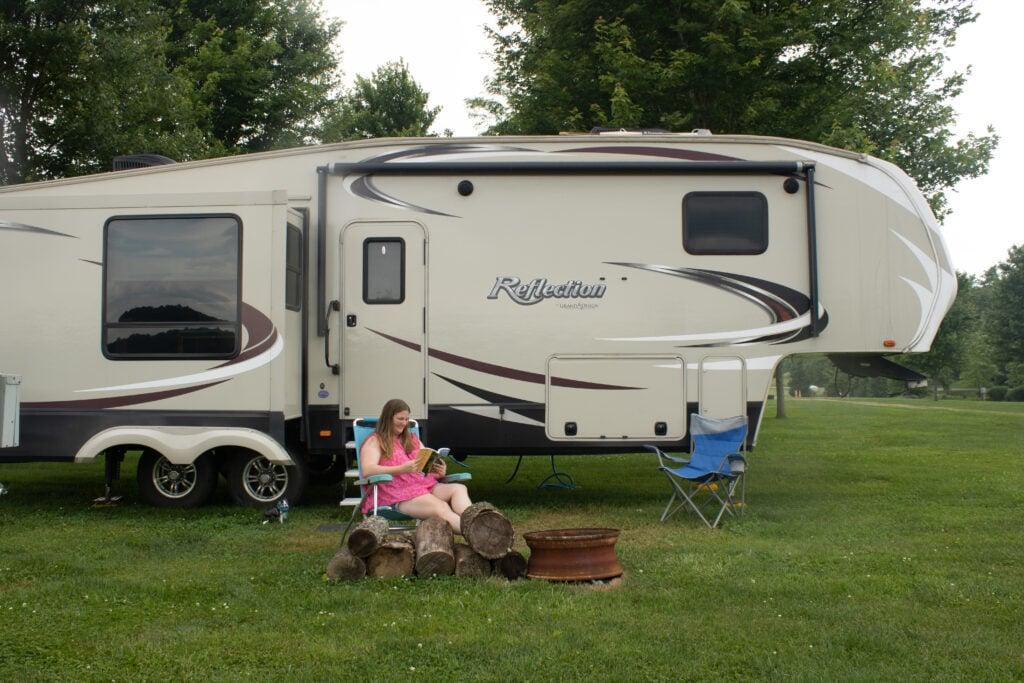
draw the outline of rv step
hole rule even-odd
[[[357,497],[346,497],[339,502],[339,506],[343,507],[358,506],[361,502],[361,498]]]
[[[344,473],[345,478],[354,479],[359,479],[359,470],[356,468],[353,468],[346,470],[345,475]]]

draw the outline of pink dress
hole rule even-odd
[[[432,473],[425,475],[417,472],[393,475],[392,481],[378,484],[378,505],[382,506],[393,505],[429,493],[438,482],[438,477]],[[399,465],[415,458],[417,452],[422,446],[417,436],[413,433],[413,449],[410,454],[405,451],[399,439],[394,440],[392,458],[380,460],[380,465],[391,466]],[[372,512],[373,507],[372,491],[368,491],[361,508],[364,514]]]

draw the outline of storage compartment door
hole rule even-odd
[[[681,439],[686,434],[685,362],[679,356],[665,355],[661,356],[556,356],[549,359],[547,375],[547,435],[551,440],[640,441]]]
[[[699,411],[702,416],[712,418],[723,418],[746,415],[746,367],[743,358],[731,356],[706,356],[700,361],[699,388]]]

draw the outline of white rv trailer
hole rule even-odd
[[[955,276],[935,219],[911,179],[893,165],[871,157],[789,139],[695,133],[691,134],[611,135],[454,139],[381,139],[184,163],[0,188],[0,370],[21,376],[20,446],[2,451],[2,459],[92,461],[104,453],[110,475],[127,451],[140,450],[139,493],[154,505],[191,506],[207,499],[221,470],[240,503],[263,504],[299,495],[307,477],[343,470],[352,419],[377,414],[388,397],[407,399],[430,442],[450,446],[456,454],[541,454],[639,451],[644,442],[685,449],[689,413],[749,416],[754,441],[774,371],[783,356],[798,353],[850,354],[856,367],[888,354],[926,351],[955,296]]]

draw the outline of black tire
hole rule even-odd
[[[184,509],[197,507],[206,503],[212,495],[217,483],[218,471],[214,463],[206,455],[202,455],[191,464],[183,465],[176,465],[167,460],[161,453],[151,449],[145,449],[140,456],[137,467],[137,480],[141,499],[148,504],[159,508]]]
[[[332,485],[337,484],[343,480],[347,469],[346,456],[342,454],[315,454],[309,456],[308,465],[308,485]]]
[[[289,505],[299,503],[307,488],[308,472],[305,461],[296,457],[298,464],[294,466],[285,466],[279,463],[272,462],[255,451],[240,450],[229,460],[227,481],[228,487],[235,502],[241,505],[251,507],[271,507],[283,498],[288,500]]]

